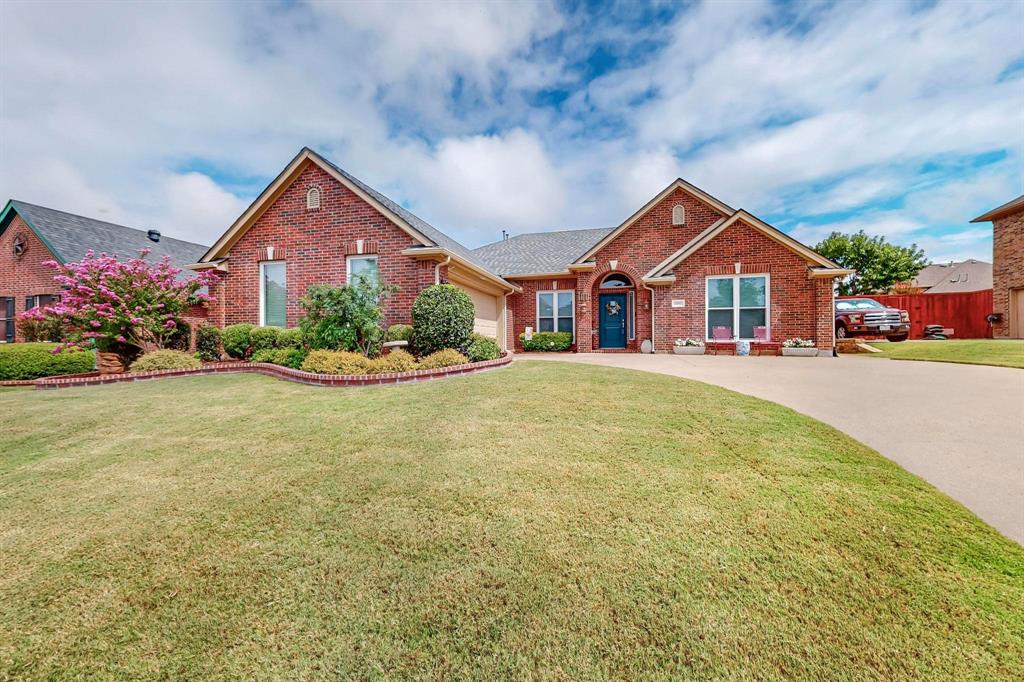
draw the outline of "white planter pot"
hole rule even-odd
[[[818,348],[787,348],[783,347],[782,352],[783,356],[802,357],[818,357]]]
[[[673,346],[673,353],[679,355],[703,355],[705,352],[705,346]]]

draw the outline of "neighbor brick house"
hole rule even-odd
[[[656,351],[670,351],[675,338],[698,337],[731,349],[738,338],[772,348],[788,337],[812,338],[820,350],[833,348],[833,279],[850,273],[742,209],[736,210],[683,180],[676,180],[617,227],[520,235],[472,251],[308,148],[301,151],[191,269],[213,269],[222,275],[210,317],[221,325],[241,322],[294,326],[301,313],[298,302],[312,283],[345,283],[355,271],[369,273],[401,288],[384,307],[387,323],[409,323],[412,303],[420,290],[436,282],[450,282],[466,290],[476,304],[476,330],[496,337],[505,349],[521,348],[519,335],[531,331],[563,330],[572,333],[576,351],[638,351],[652,345]]]
[[[993,291],[993,312],[1001,317],[992,324],[994,338],[1024,338],[1024,195],[1017,198],[974,219],[972,223],[992,221],[993,225],[993,260],[992,269]]]
[[[36,306],[48,304],[60,297],[60,289],[54,280],[55,271],[41,264],[52,259],[59,263],[78,262],[89,251],[135,257],[141,249],[150,249],[150,260],[168,256],[177,267],[193,262],[206,250],[205,246],[162,236],[157,230],[140,230],[11,199],[0,214],[0,342],[12,342],[21,340],[15,324],[16,315]]]

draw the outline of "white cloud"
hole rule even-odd
[[[154,207],[157,217],[153,223],[164,232],[199,243],[212,244],[220,235],[245,209],[247,202],[226,191],[206,175],[196,172],[168,175],[163,182],[163,189],[158,206]],[[210,225],[223,226],[211,231]]]

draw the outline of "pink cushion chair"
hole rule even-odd
[[[760,342],[768,342],[768,334],[766,326],[753,326],[753,332],[754,340]]]
[[[712,329],[712,338],[716,341],[732,341],[732,336],[731,330],[729,327],[721,326],[714,326]]]

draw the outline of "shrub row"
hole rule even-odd
[[[200,360],[189,354],[181,351],[169,349],[163,349],[150,352],[143,355],[133,362],[130,367],[131,373],[175,369],[192,369],[201,367]]]
[[[29,380],[44,377],[92,372],[95,366],[95,357],[92,351],[69,349],[54,354],[57,345],[52,343],[18,343],[0,345],[0,380]]]
[[[259,327],[251,324],[243,323],[226,326],[221,334],[224,351],[230,357],[236,359],[247,359],[259,352],[279,349],[290,349],[303,350],[305,346],[301,329],[296,328],[288,329],[273,326]]]
[[[531,339],[527,339],[525,334],[520,335],[520,343],[525,351],[542,351],[555,352],[568,350],[572,344],[572,335],[568,332],[534,332]]]
[[[344,351],[314,350],[310,352],[301,366],[302,370],[318,374],[357,375],[406,372],[418,369],[434,369],[469,363],[469,359],[457,351],[450,349],[445,349],[424,357],[418,363],[411,354],[402,350],[396,350],[386,355],[373,359],[367,358],[361,354]]]

